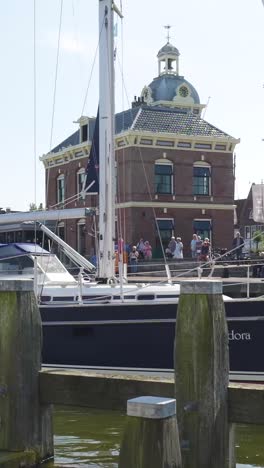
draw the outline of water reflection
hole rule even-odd
[[[111,411],[64,407],[57,407],[54,411],[55,455],[55,463],[56,467],[71,468],[118,468],[118,461],[119,447],[126,418],[123,413],[116,411]],[[260,467],[264,468],[264,428],[253,426],[239,426],[237,429],[237,441],[236,445],[237,461],[237,468],[245,468]],[[45,468],[49,468],[54,467],[53,463],[45,464]]]
[[[237,462],[245,464],[237,466],[243,466],[243,468],[248,468],[253,466],[260,467],[264,468],[264,427],[259,426],[255,426],[239,425],[237,428],[237,440],[236,444]]]
[[[85,410],[76,408],[69,410],[69,408],[57,408],[54,412],[55,452],[55,461],[56,465],[67,467],[116,468],[118,463],[119,445],[122,432],[125,420],[125,415],[117,411]],[[47,466],[53,466],[52,464]]]

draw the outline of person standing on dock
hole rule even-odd
[[[152,248],[149,242],[149,241],[146,240],[145,242],[144,249],[144,259],[148,261],[150,261],[152,258]]]
[[[138,252],[139,256],[140,259],[144,259],[144,247],[145,249],[144,239],[142,238],[141,237],[136,247]]]
[[[174,236],[172,236],[170,241],[168,245],[168,248],[166,250],[167,255],[171,258],[174,257],[176,246],[176,241]]]
[[[196,244],[196,257],[199,261],[200,260],[201,250],[203,242],[202,241],[201,236],[198,235],[197,237]]]
[[[197,250],[196,246],[197,242],[197,234],[193,234],[193,237],[190,244],[191,254],[192,258],[195,259],[197,258]]]
[[[237,260],[241,259],[242,257],[242,251],[244,244],[244,240],[242,236],[241,237],[240,232],[237,232],[235,238],[233,239],[232,246],[233,250],[234,248],[234,253]]]
[[[130,267],[131,274],[132,273],[136,273],[137,271],[137,266],[139,254],[137,250],[136,246],[133,246],[131,251],[129,255]]]
[[[174,254],[174,258],[179,259],[183,259],[183,244],[181,240],[181,237],[177,237],[176,240],[176,246]]]
[[[205,238],[203,243],[202,244],[201,249],[200,260],[204,262],[207,262],[209,260],[210,254],[210,250],[211,248],[209,238]]]

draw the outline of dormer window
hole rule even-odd
[[[86,124],[84,125],[82,125],[80,129],[81,133],[81,143],[84,142],[86,142],[88,139],[88,125]]]

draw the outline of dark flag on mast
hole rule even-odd
[[[94,194],[99,192],[99,109],[98,109],[92,141],[88,162],[86,170],[86,174],[84,183],[84,187],[83,189],[84,193],[94,193]]]

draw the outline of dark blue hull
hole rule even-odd
[[[82,366],[124,367],[134,367],[158,369],[173,369],[173,353],[177,305],[169,303],[163,304],[151,304],[113,305],[107,304],[95,306],[65,306],[51,307],[41,306],[41,311],[43,326],[43,363]],[[264,327],[264,301],[245,302],[238,300],[225,303],[229,331],[230,365],[230,371],[264,373],[263,347]]]

